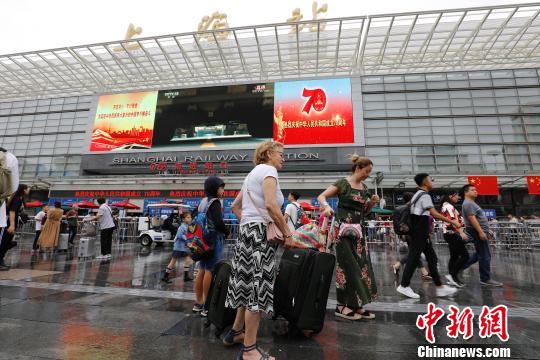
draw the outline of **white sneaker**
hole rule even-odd
[[[112,254],[106,254],[108,255],[104,255],[104,259],[110,260],[111,258],[112,260]]]
[[[410,298],[417,299],[418,299],[421,297],[413,291],[410,287],[404,287],[400,285],[396,290],[397,290],[397,292]]]
[[[444,278],[446,278],[449,285],[457,287],[462,287],[459,284],[454,281],[453,277],[449,274],[448,274],[444,276],[446,277]]]
[[[443,297],[452,295],[456,293],[457,291],[457,289],[444,285],[441,287],[437,287],[436,290],[436,296],[439,297]]]
[[[94,259],[98,260],[102,260],[105,259],[105,255],[99,255]]]

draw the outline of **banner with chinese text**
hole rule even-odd
[[[275,82],[274,93],[274,140],[282,142],[287,145],[304,144],[343,144],[354,143],[354,128],[350,78],[336,79],[284,82]]]

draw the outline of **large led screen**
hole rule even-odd
[[[99,97],[90,146],[90,151],[111,151],[129,149],[149,149],[152,145],[152,140],[154,125],[154,119],[158,94],[155,90],[150,92],[143,92],[123,94],[104,95]]]
[[[350,78],[338,79],[316,80],[304,81],[282,82],[275,83],[274,96],[274,139],[287,145],[310,144],[347,144],[354,143],[354,129]]]
[[[152,148],[161,147],[178,147],[216,148],[234,146],[255,146],[259,143],[273,137],[272,115],[274,106],[273,91],[273,84],[251,84],[249,85],[239,85],[175,90],[159,91],[152,144]]]

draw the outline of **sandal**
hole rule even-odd
[[[236,331],[232,327],[226,334],[223,339],[223,344],[226,346],[232,346],[238,344],[242,344],[243,340],[243,339],[238,342],[233,340],[235,337],[244,333],[244,330],[240,330]]]
[[[243,360],[243,353],[248,352],[253,350],[257,350],[259,352],[261,356],[258,360],[269,360],[271,356],[267,353],[263,351],[258,347],[257,343],[253,344],[253,345],[246,347],[243,345],[236,359],[239,360]]]
[[[345,309],[349,309],[345,306],[343,305],[337,305],[336,308],[335,312],[335,316],[345,319],[352,320],[358,320],[362,318],[362,315],[358,314],[358,313],[350,309],[347,313],[345,313]],[[339,309],[341,306],[341,310]]]
[[[375,314],[370,312],[369,311],[362,308],[358,308],[356,311],[356,313],[362,316],[362,318],[367,319],[375,319]]]

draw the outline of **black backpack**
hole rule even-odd
[[[411,209],[421,197],[427,194],[427,192],[424,192],[415,199],[413,203],[409,202],[396,208],[393,213],[393,226],[395,234],[400,235],[410,235],[412,227],[410,217],[411,213]]]
[[[302,221],[305,214],[305,213],[301,206],[297,206],[296,204],[292,203],[292,204],[297,210],[297,218],[295,223],[293,224],[295,229],[297,229],[300,227],[304,225],[304,224]]]

